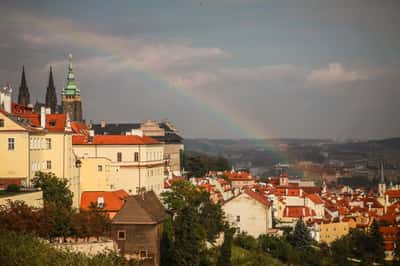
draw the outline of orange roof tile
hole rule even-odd
[[[314,204],[322,204],[324,203],[318,194],[307,194],[306,197],[311,200]]]
[[[88,142],[88,136],[80,135],[76,135],[72,137],[72,141],[74,145],[94,144],[95,145],[141,145],[160,144],[160,142],[150,137],[146,136],[141,137],[133,135],[95,135],[91,143]]]
[[[71,123],[70,121],[72,131],[77,134],[83,134],[88,135],[89,128],[88,127],[86,124],[82,122],[72,121]]]
[[[262,194],[255,192],[249,189],[247,189],[243,192],[248,195],[252,198],[264,205],[268,207],[271,206],[271,202],[265,198]]]
[[[86,191],[82,193],[81,200],[80,208],[83,210],[90,210],[90,205],[93,203],[97,204],[98,200],[101,196],[104,200],[104,206],[103,210],[106,211],[119,211],[122,207],[124,203],[125,198],[129,196],[127,192],[124,190],[119,190],[115,191]]]

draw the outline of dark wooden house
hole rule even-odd
[[[150,191],[151,192],[145,192],[141,195],[129,196],[121,209],[115,216],[112,221],[112,239],[116,242],[121,254],[125,256],[128,259],[137,259],[142,260],[147,265],[160,265],[160,243],[164,221],[167,217],[164,207],[154,192]]]

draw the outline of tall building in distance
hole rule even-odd
[[[71,121],[82,121],[82,105],[81,101],[80,90],[76,83],[72,65],[72,56],[70,53],[69,58],[70,62],[68,68],[67,83],[62,92],[62,108],[64,113],[68,114]]]
[[[18,99],[18,104],[26,106],[30,104],[30,95],[26,80],[24,66],[22,70],[21,83],[19,88]]]
[[[49,78],[48,85],[46,90],[46,94],[45,105],[46,107],[51,109],[51,113],[55,113],[58,111],[57,108],[57,96],[53,78],[52,67],[50,67]]]

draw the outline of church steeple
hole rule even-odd
[[[75,80],[75,76],[73,71],[72,62],[72,56],[70,53],[69,58],[69,62],[67,78],[67,84],[63,90],[62,94],[66,96],[80,96],[80,90],[77,85]]]
[[[50,108],[52,113],[56,113],[57,111],[57,100],[56,87],[54,86],[53,71],[52,67],[50,66],[49,80],[49,84],[47,85],[46,94],[46,107],[48,107]]]
[[[80,90],[76,83],[72,65],[72,56],[70,53],[69,58],[69,62],[67,78],[67,82],[66,86],[62,89],[62,104],[63,112],[68,114],[72,122],[73,121],[82,121],[82,105],[81,101]]]
[[[29,89],[28,89],[26,80],[24,66],[23,66],[22,70],[21,83],[19,89],[18,100],[18,104],[25,105],[26,107],[26,105],[30,104],[30,98]]]

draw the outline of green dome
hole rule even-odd
[[[75,79],[74,72],[73,74],[72,59],[72,55],[69,56],[70,62],[68,68],[67,83],[62,92],[62,95],[69,96],[80,96],[80,90],[77,85]]]

